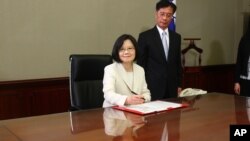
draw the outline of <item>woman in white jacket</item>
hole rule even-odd
[[[103,88],[104,96],[104,100],[103,107],[108,107],[118,105],[124,105],[139,104],[150,101],[151,97],[149,89],[147,87],[144,69],[135,63],[137,56],[137,44],[136,40],[133,36],[126,34],[119,36],[115,43],[112,52],[112,56],[114,63],[105,67],[104,71]]]

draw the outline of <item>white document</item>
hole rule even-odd
[[[123,106],[119,106],[113,107],[117,109],[118,109],[132,112],[142,114],[154,113],[155,112],[165,111],[177,108],[183,107],[184,105],[182,104],[171,102],[156,100],[158,101],[154,101],[141,104],[135,105]]]

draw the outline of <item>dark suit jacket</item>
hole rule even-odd
[[[156,26],[151,29],[144,32],[140,33],[138,41],[138,46],[139,46],[138,50],[139,54],[137,61],[138,64],[142,66],[145,70],[146,79],[149,89],[151,93],[152,100],[167,98],[172,97],[177,97],[177,88],[181,86],[182,75],[181,54],[181,36],[177,33],[169,30],[169,41],[170,41],[169,45],[168,60],[166,60],[162,43],[161,38]]]
[[[249,33],[243,36],[240,41],[238,49],[237,59],[236,63],[236,67],[235,82],[240,82],[240,75],[244,75],[247,76],[248,66],[248,62],[250,54],[250,30]]]

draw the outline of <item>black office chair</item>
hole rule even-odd
[[[74,55],[70,55],[70,64],[71,68],[70,77],[70,94],[71,106],[69,110],[72,111],[83,109],[89,109],[93,108],[102,107],[102,104],[104,100],[102,90],[103,86],[102,82],[104,73],[104,67],[112,63],[112,59],[111,55],[88,55],[72,54]]]

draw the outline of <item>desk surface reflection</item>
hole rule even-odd
[[[205,95],[180,98],[176,99],[169,99],[166,101],[189,103],[189,107],[153,114],[142,116],[113,109],[112,108],[87,110],[39,116],[25,118],[6,120],[0,121],[0,129],[5,132],[0,133],[0,141],[9,141],[10,138],[19,141],[70,141],[81,140],[104,141],[120,141],[124,140],[129,141],[179,141],[229,141],[229,126],[232,124],[249,124],[249,112],[248,98],[233,95],[216,93],[210,93]]]

